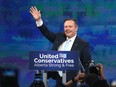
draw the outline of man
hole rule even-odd
[[[50,31],[49,30],[45,25],[42,20],[41,15],[40,9],[39,12],[35,6],[30,8],[30,12],[35,20],[36,20],[36,24],[39,29],[44,36],[50,41],[54,44],[53,45],[52,50],[64,51],[65,45],[67,40],[70,40],[70,42],[67,50],[66,48],[66,51],[78,51],[76,52],[80,54],[79,55],[82,66],[86,71],[88,68],[88,66],[91,61],[91,56],[89,50],[89,44],[85,41],[80,38],[77,34],[78,29],[78,25],[77,25],[75,20],[73,19],[66,19],[64,22],[64,33],[58,32],[60,33],[56,33],[56,34]],[[71,79],[73,77],[77,75],[77,71],[67,71],[67,76],[70,76],[68,77],[67,77],[67,81]],[[51,72],[49,73],[48,71],[48,76],[51,76],[49,75],[53,76],[55,74],[50,74]]]

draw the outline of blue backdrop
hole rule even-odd
[[[106,77],[109,81],[115,79],[116,79],[116,69],[115,71],[116,63],[116,15],[116,4],[115,6],[116,0],[0,0],[0,66],[5,67],[3,66],[8,66],[15,67],[19,68],[20,73],[19,74],[19,83],[21,87],[29,87],[34,78],[34,75],[35,71],[31,70],[29,70],[29,51],[44,50],[48,50],[51,48],[52,44],[46,39],[42,35],[36,27],[35,22],[30,13],[29,12],[30,6],[34,5],[39,9],[41,10],[43,20],[47,26],[48,26],[51,31],[56,32],[63,31],[63,20],[66,18],[70,17],[74,18],[78,21],[79,27],[78,35],[86,40],[90,43],[91,47],[91,53],[92,57],[96,63],[102,63],[104,67],[105,71],[105,75]]]

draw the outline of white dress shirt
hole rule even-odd
[[[36,23],[37,27],[38,27],[42,26],[43,22],[41,19],[40,21],[36,21]]]

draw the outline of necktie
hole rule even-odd
[[[71,40],[67,39],[63,49],[63,51],[69,51],[70,50],[69,45]]]
[[[62,50],[63,51],[70,51],[70,46],[69,48],[70,42],[72,40],[67,39],[65,42],[64,46]],[[58,71],[59,74],[62,78],[63,72],[62,71]]]

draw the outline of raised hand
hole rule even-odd
[[[34,6],[33,6],[30,8],[30,12],[35,20],[37,21],[41,20],[41,15],[40,10],[36,10],[38,9]]]
[[[102,64],[100,63],[95,66],[99,67],[100,73],[100,75],[101,79],[105,79],[104,73],[104,69]]]

